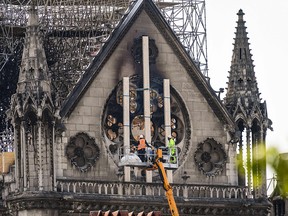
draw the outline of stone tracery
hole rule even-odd
[[[196,152],[195,150],[194,158],[199,170],[201,170],[205,175],[209,176],[213,176],[217,175],[222,172],[224,165],[226,162],[227,156],[221,144],[216,142],[213,138],[208,138],[203,142],[199,143]]]
[[[73,165],[75,165],[80,171],[84,172],[86,171],[94,165],[100,154],[100,150],[98,146],[96,144],[94,139],[90,137],[85,133],[79,133],[75,136],[71,137],[69,143],[66,148],[66,155]]]
[[[122,82],[120,82],[108,99],[106,105],[102,122],[103,128],[103,134],[106,139],[106,144],[116,163],[118,159],[117,154],[120,150],[123,144],[123,95]],[[165,145],[164,107],[163,92],[163,86],[162,82],[155,78],[151,78],[150,102],[151,124],[151,144],[157,147]],[[143,92],[141,91],[142,83],[142,77],[136,75],[130,78],[130,96],[129,100],[130,112],[130,121],[131,129],[130,133],[131,147],[136,144],[140,134],[144,134],[144,130],[143,97]],[[176,99],[172,93],[171,98],[171,135],[176,139],[176,143],[180,153],[181,149],[181,144],[185,135],[185,122],[183,122],[183,114],[178,102],[179,98]]]

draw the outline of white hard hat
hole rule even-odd
[[[145,137],[141,134],[139,137],[140,139]]]

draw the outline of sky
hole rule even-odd
[[[255,67],[254,69],[262,102],[267,101],[268,116],[273,122],[273,131],[268,130],[265,144],[269,147],[277,147],[280,153],[288,153],[288,135],[286,126],[288,121],[288,97],[286,96],[288,84],[287,80],[288,44],[288,12],[288,0],[223,0],[219,1],[215,0],[206,0],[206,24],[208,59],[209,76],[211,80],[212,87],[217,90],[221,87],[227,88],[228,74],[230,68],[232,56],[233,45],[236,29],[239,9],[243,10],[248,34],[251,52]],[[271,172],[268,172],[268,178],[271,177]]]
[[[262,102],[267,101],[268,116],[273,122],[273,131],[268,130],[266,139],[267,146],[276,146],[281,153],[288,152],[288,135],[286,126],[288,121],[288,98],[285,94],[288,86],[287,78],[288,46],[288,12],[288,1],[284,0],[276,0],[272,1],[264,0],[223,0],[219,1],[213,0],[206,0],[206,16],[208,61],[209,75],[212,87],[217,90],[221,87],[227,88],[228,74],[231,63],[233,46],[237,23],[238,18],[237,14],[240,8],[245,13],[244,18],[246,24],[252,56],[255,67],[254,69]]]

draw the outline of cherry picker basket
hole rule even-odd
[[[136,151],[132,151],[131,149],[126,149],[122,150],[121,148],[119,155],[120,157],[118,166],[142,167],[148,167],[152,166],[157,155],[156,154],[156,149],[152,151],[152,148],[148,147],[145,148],[145,153],[141,154]],[[162,162],[165,169],[177,169],[178,167],[178,153],[177,148],[160,147],[162,150]]]

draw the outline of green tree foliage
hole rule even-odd
[[[266,152],[267,164],[272,167],[272,168],[275,172],[277,177],[277,186],[279,190],[279,192],[281,196],[285,196],[288,195],[288,153],[286,153],[280,154],[277,148],[275,147],[270,147],[272,148],[268,148]]]

